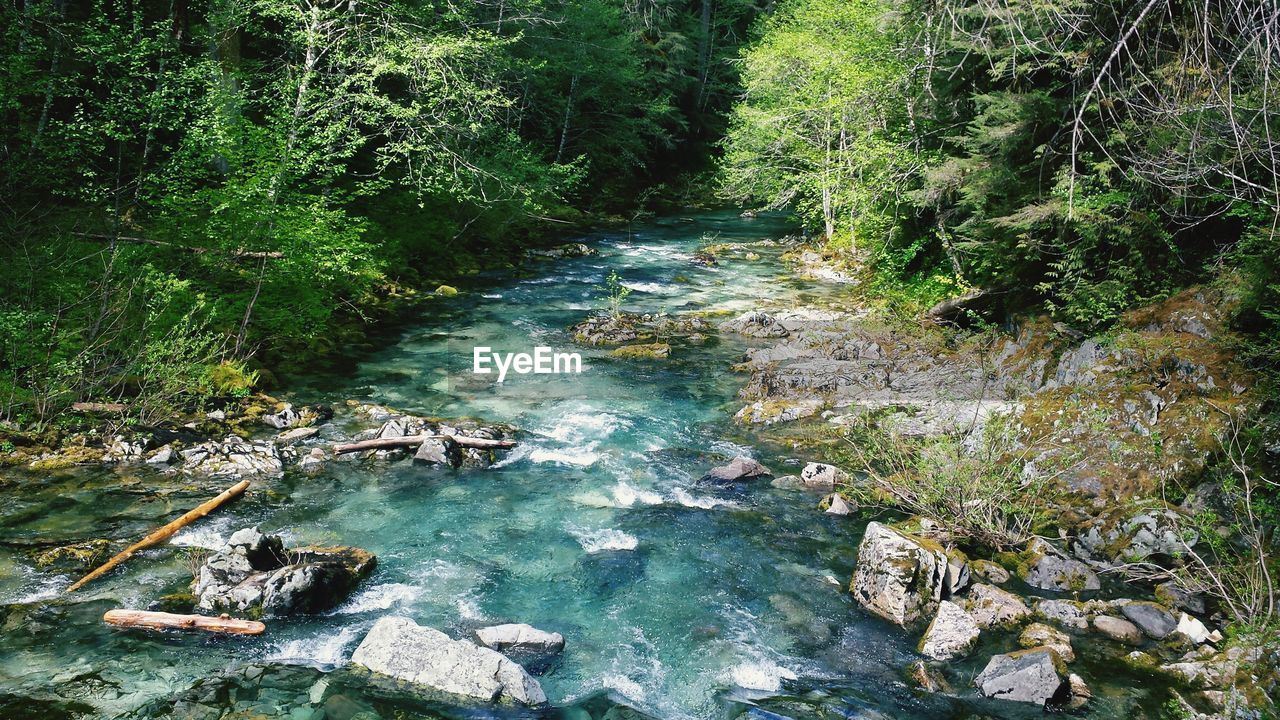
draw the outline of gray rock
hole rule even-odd
[[[1070,637],[1064,633],[1048,625],[1041,623],[1032,623],[1026,627],[1020,635],[1018,640],[1020,645],[1026,648],[1047,647],[1055,651],[1060,659],[1065,662],[1074,662],[1075,656]]]
[[[286,403],[281,410],[275,413],[264,414],[261,418],[264,423],[271,427],[282,430],[293,426],[301,420],[301,416],[298,412],[294,410],[292,405]]]
[[[1011,578],[1010,574],[1005,568],[998,564],[990,561],[978,559],[970,562],[972,573],[978,577],[987,581],[998,585],[1008,582]]]
[[[802,471],[800,477],[805,487],[818,490],[832,491],[836,484],[844,481],[844,473],[833,465],[823,463],[809,462]]]
[[[859,548],[857,563],[850,590],[863,607],[893,623],[904,626],[932,613],[945,596],[948,585],[949,565],[945,552],[937,545],[912,536],[878,522],[870,522]]]
[[[1040,538],[1033,538],[1028,545],[1026,552],[1028,556],[1020,574],[1023,580],[1033,587],[1061,592],[1098,590],[1101,586],[1099,578],[1085,563],[1067,556],[1059,550]]]
[[[556,653],[563,650],[565,642],[563,636],[559,633],[543,631],[526,624],[517,624],[513,623],[482,628],[477,631],[477,637],[482,645],[501,652],[509,651],[539,653]]]
[[[940,603],[938,611],[920,643],[920,652],[926,656],[936,660],[946,660],[967,655],[972,649],[980,634],[979,628],[972,618],[957,604],[945,600]]]
[[[181,452],[184,459],[182,470],[190,474],[220,477],[227,476],[240,477],[282,473],[283,463],[274,442],[250,442],[235,436],[229,436],[221,441],[210,441]]]
[[[1143,644],[1143,634],[1135,624],[1123,619],[1105,615],[1098,615],[1093,620],[1093,627],[1102,634],[1113,640],[1126,644],[1135,646]]]
[[[1067,600],[1041,600],[1035,604],[1035,610],[1038,614],[1046,619],[1067,627],[1082,630],[1088,628],[1088,613],[1081,602]]]
[[[414,464],[435,465],[444,465],[455,468],[462,466],[463,458],[461,448],[456,441],[451,438],[442,438],[440,439],[428,439],[419,446],[413,458]]]
[[[319,429],[314,427],[299,427],[289,429],[276,436],[275,442],[280,445],[292,445],[314,437],[319,433]]]
[[[323,448],[311,448],[309,453],[301,459],[298,465],[299,469],[305,472],[311,473],[320,470],[328,458]]]
[[[974,680],[981,694],[986,697],[1043,705],[1056,698],[1065,696],[1063,680],[1056,667],[1054,653],[1050,648],[1036,648],[1011,653],[993,656],[984,669]]]
[[[735,333],[749,337],[764,338],[775,338],[788,336],[789,332],[774,316],[763,312],[753,311],[743,314],[733,319],[726,321],[719,326],[720,331]]]
[[[385,617],[378,621],[353,654],[352,662],[384,675],[451,694],[475,698],[488,702],[510,702],[526,705],[543,705],[547,700],[538,682],[517,664],[496,651],[462,640],[454,640],[438,630],[421,626],[405,618]]]
[[[828,506],[824,513],[839,515],[848,515],[853,513],[854,509],[842,496],[837,493],[833,493],[827,498]]]
[[[1141,629],[1144,634],[1153,639],[1160,640],[1172,633],[1177,627],[1177,621],[1171,613],[1161,605],[1150,602],[1133,602],[1123,606],[1121,610],[1122,614]]]
[[[177,455],[171,445],[164,445],[153,453],[146,459],[146,463],[157,465],[166,465],[171,463],[175,460]]]
[[[734,458],[729,464],[713,468],[703,476],[701,480],[719,483],[725,483],[750,480],[762,477],[771,477],[772,473],[769,469],[754,460],[743,456]]]
[[[771,480],[770,485],[776,488],[792,490],[797,489],[802,489],[804,486],[799,477],[794,475],[784,475]]]
[[[1173,582],[1167,582],[1156,586],[1155,593],[1157,599],[1174,608],[1198,615],[1205,614],[1207,607],[1203,595],[1198,594],[1184,589]]]
[[[338,605],[376,565],[376,558],[366,551],[347,547],[320,548],[308,547],[286,550],[278,537],[265,535],[250,527],[233,534],[226,551],[212,554],[198,572],[192,586],[198,607],[207,610],[225,610],[244,611],[255,609],[271,614],[306,613],[320,612]]]
[[[984,629],[1013,625],[1030,616],[1031,611],[1019,597],[997,587],[986,584],[975,584],[971,589],[965,603],[966,610],[973,618],[978,627]]]

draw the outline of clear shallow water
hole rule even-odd
[[[625,308],[638,312],[736,311],[834,292],[780,277],[779,247],[767,242],[750,248],[762,258],[703,269],[689,261],[707,234],[722,242],[764,242],[786,231],[780,221],[722,214],[589,237],[599,256],[533,264],[522,275],[494,274],[478,278],[458,297],[431,302],[400,337],[344,375],[318,376],[291,389],[297,399],[337,403],[353,397],[425,415],[470,416],[511,423],[524,430],[523,444],[492,469],[455,471],[391,464],[332,463],[320,476],[289,475],[255,484],[256,493],[186,530],[168,547],[143,552],[122,570],[67,600],[57,594],[71,579],[35,571],[25,543],[54,545],[89,537],[133,538],[209,495],[220,484],[157,480],[144,469],[83,470],[17,479],[0,489],[0,601],[6,604],[1,622],[0,691],[79,698],[109,716],[185,689],[194,680],[244,663],[273,662],[327,669],[341,667],[377,618],[396,613],[461,636],[484,624],[523,622],[565,634],[568,649],[540,679],[552,703],[566,707],[602,694],[664,718],[732,718],[755,700],[788,710],[791,701],[848,717],[961,717],[968,703],[911,692],[901,670],[915,657],[911,638],[860,612],[845,591],[864,521],[818,514],[816,496],[757,484],[717,489],[696,480],[720,455],[755,454],[779,474],[796,471],[799,459],[757,450],[750,435],[730,422],[741,378],[727,371],[744,347],[728,337],[700,347],[676,345],[670,360],[646,362],[609,359],[606,350],[573,348],[567,329],[599,306],[599,286],[614,269],[633,290]],[[111,606],[143,607],[188,582],[181,546],[215,547],[234,530],[251,524],[299,543],[350,544],[376,552],[380,566],[346,603],[327,615],[274,620],[265,636],[248,640],[147,635],[107,630],[97,618]],[[478,376],[468,373],[474,345],[521,352],[538,345],[582,352],[586,368],[581,375]],[[999,704],[983,711],[1012,718],[1024,711]],[[475,714],[459,708],[435,708],[447,714]]]

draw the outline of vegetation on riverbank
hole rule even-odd
[[[200,5],[141,0],[119,3],[24,2],[0,7],[0,50],[6,58],[0,92],[3,123],[0,224],[0,417],[12,431],[74,421],[64,411],[76,401],[125,402],[134,421],[147,422],[212,395],[243,391],[244,372],[225,387],[226,368],[287,368],[357,338],[361,323],[395,312],[407,300],[445,280],[580,222],[685,191],[687,174],[702,172],[736,87],[732,56],[758,8],[744,1],[702,3],[515,2],[459,4],[236,1]]]

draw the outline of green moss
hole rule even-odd
[[[651,344],[637,344],[618,347],[610,353],[611,357],[626,359],[664,359],[670,356],[671,346],[666,343],[653,343]]]
[[[455,287],[442,284],[435,289],[434,294],[438,296],[447,297],[452,297],[457,296],[459,292]]]
[[[37,553],[33,558],[37,567],[44,569],[54,568],[79,569],[87,570],[94,567],[106,558],[111,541],[104,539],[96,539],[78,543],[54,548]]]
[[[161,596],[157,602],[159,609],[164,612],[179,613],[188,613],[195,607],[197,599],[191,592],[178,592]]]

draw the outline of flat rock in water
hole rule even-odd
[[[540,684],[519,665],[496,651],[464,640],[455,640],[435,629],[420,626],[407,618],[385,617],[378,621],[353,654],[352,662],[377,673],[451,694],[475,698],[488,702],[508,702],[526,705],[542,705],[547,701]]]
[[[973,618],[979,628],[989,628],[1016,624],[1032,614],[1030,610],[1018,596],[994,586],[986,584],[975,584],[971,589],[965,605],[968,612]]]
[[[713,468],[703,476],[701,480],[719,483],[725,483],[750,480],[763,477],[771,477],[772,473],[769,469],[754,460],[743,456],[736,457],[726,465]]]
[[[482,628],[476,632],[482,645],[503,653],[508,650],[539,653],[554,653],[563,650],[565,642],[563,636],[559,633],[543,631],[526,624],[512,623]]]
[[[1066,695],[1063,691],[1064,682],[1056,667],[1054,652],[1048,648],[1036,648],[993,656],[984,669],[975,679],[975,684],[984,697],[1044,705],[1052,699]]]

